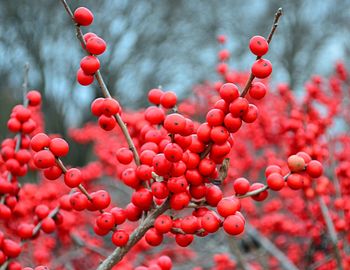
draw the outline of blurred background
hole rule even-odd
[[[68,1],[74,10],[77,6],[86,6],[94,12],[95,18],[92,27],[86,28],[83,32],[93,31],[106,40],[108,46],[107,52],[100,57],[102,71],[110,90],[121,102],[124,107],[136,108],[145,105],[147,91],[160,85],[166,90],[173,90],[183,98],[189,93],[193,85],[209,79],[217,79],[215,68],[219,46],[216,41],[216,35],[223,34],[228,36],[227,48],[233,53],[230,62],[231,66],[240,70],[248,70],[254,59],[248,48],[248,41],[254,35],[268,35],[275,10],[281,6],[285,12],[267,57],[272,61],[274,69],[271,82],[288,82],[294,90],[302,91],[305,80],[313,73],[328,75],[337,59],[346,59],[350,52],[349,33],[350,1],[304,1],[300,0],[286,1],[277,0],[269,1],[260,1],[248,0],[243,1],[157,0],[144,1],[130,0],[108,0],[100,1],[92,0],[76,1]],[[5,126],[12,105],[21,101],[21,86],[23,79],[23,65],[27,62],[31,65],[29,87],[40,90],[45,99],[43,107],[47,121],[47,131],[65,135],[67,127],[80,126],[91,117],[89,110],[91,100],[100,95],[96,84],[85,88],[76,83],[75,76],[80,60],[84,55],[75,36],[74,28],[60,1],[35,0],[1,0],[0,5],[0,99],[2,100],[0,110],[0,135],[2,139],[7,133]]]

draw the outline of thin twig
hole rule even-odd
[[[140,161],[138,153],[136,148],[133,142],[129,132],[126,125],[119,114],[116,114],[115,117],[118,124],[121,129],[124,136],[130,149],[133,153],[135,163],[138,167],[140,165]],[[86,44],[80,25],[75,22],[74,15],[72,11],[66,1],[67,0],[61,0],[62,3],[69,16],[70,16],[75,25],[77,38],[83,46],[85,49],[86,45]],[[101,74],[100,70],[99,70],[95,73],[95,77],[101,90],[104,97],[107,98],[112,98],[111,94],[106,85]],[[86,53],[88,53],[87,50]]]
[[[333,246],[333,248],[334,256],[337,262],[338,270],[342,270],[344,269],[342,263],[341,253],[338,246],[338,241],[336,231],[334,227],[334,225],[330,216],[328,208],[324,201],[323,197],[319,196],[319,202],[321,210],[321,212],[326,223],[328,233]]]
[[[98,266],[97,270],[110,270],[116,264],[122,260],[123,258],[129,251],[145,234],[153,225],[156,218],[162,214],[169,209],[169,200],[166,200],[161,206],[153,210],[147,217],[134,231],[131,235],[129,240],[127,244],[123,247],[119,247],[114,250],[113,253],[108,256],[106,260],[105,260]]]
[[[256,229],[247,222],[246,223],[246,230],[247,234],[254,238],[257,242],[259,242],[262,247],[269,253],[278,260],[283,269],[288,270],[298,270],[298,269],[282,251],[276,246],[267,238],[264,236]]]
[[[275,15],[272,27],[267,39],[267,42],[270,43],[277,28],[278,24],[278,22],[283,13],[282,12],[282,8],[279,8],[275,14]],[[251,72],[250,75],[241,94],[241,97],[244,97],[248,92],[255,77]],[[256,59],[257,60],[261,58],[261,56],[257,56]]]

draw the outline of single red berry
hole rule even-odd
[[[294,190],[297,190],[302,188],[304,183],[303,182],[303,177],[300,175],[295,173],[290,175],[289,175],[287,179],[287,183],[288,187],[289,187]]]
[[[10,118],[7,123],[7,126],[9,130],[10,131],[14,133],[18,133],[21,129],[21,123],[18,119],[14,118]]]
[[[270,61],[261,58],[254,63],[251,70],[253,75],[258,78],[265,78],[269,76],[271,74],[272,70],[272,65]]]
[[[35,107],[36,106],[40,105],[41,103],[42,98],[40,92],[39,92],[35,90],[32,90],[28,92],[26,96],[28,100],[28,105],[31,106]]]
[[[176,234],[175,239],[176,243],[180,246],[182,247],[186,247],[190,245],[194,239],[194,236],[190,234]]]
[[[189,234],[193,234],[198,230],[200,229],[200,223],[198,218],[194,216],[190,215],[192,216],[187,216],[182,219],[181,224],[181,228],[184,232]]]
[[[79,25],[86,26],[90,25],[93,21],[94,17],[92,12],[87,8],[83,7],[78,7],[74,12],[74,19]]]
[[[55,165],[55,157],[50,151],[46,150],[42,150],[34,154],[33,160],[36,167],[41,169],[45,169]]]
[[[56,228],[56,224],[54,220],[50,217],[45,217],[47,218],[43,219],[41,228],[44,232],[49,234],[50,233],[54,232]]]
[[[33,230],[35,226],[33,224],[21,223],[17,228],[17,234],[20,238],[24,239],[28,239],[32,237],[33,235]]]
[[[221,126],[216,126],[211,129],[210,137],[214,143],[220,145],[224,143],[228,140],[229,136],[230,135],[228,131],[225,127]]]
[[[151,89],[148,93],[148,98],[149,102],[153,103],[155,105],[160,105],[161,103],[161,98],[164,93],[161,89],[157,89],[157,88],[155,89]]]
[[[226,83],[222,85],[219,91],[220,91],[220,95],[222,99],[229,103],[233,101],[237,98],[239,97],[239,93],[238,88],[235,84],[230,83]]]
[[[309,176],[313,178],[317,178],[321,176],[323,173],[323,168],[322,164],[318,161],[317,160],[313,160],[309,162],[307,166],[307,172]]]
[[[99,210],[102,210],[106,208],[110,205],[111,200],[110,196],[108,192],[104,190],[101,190],[97,191],[92,194],[91,193],[92,201],[93,205]]]
[[[165,115],[164,110],[159,107],[153,106],[149,107],[148,107],[145,112],[145,118],[150,124],[155,125],[162,124],[165,118]]]
[[[268,51],[269,47],[268,43],[264,37],[260,36],[255,36],[251,38],[249,43],[249,47],[252,53],[258,56],[262,56],[266,54]]]
[[[238,178],[234,181],[233,186],[234,189],[236,194],[241,195],[245,194],[249,191],[250,187],[250,185],[249,181],[245,178]]]
[[[224,125],[226,128],[230,133],[234,133],[238,131],[242,125],[242,120],[240,118],[236,117],[235,117],[230,113],[226,115],[224,119]]]
[[[285,183],[284,179],[282,175],[278,173],[271,173],[267,178],[267,185],[268,185],[270,189],[277,191],[282,189],[283,188]]]
[[[172,162],[177,162],[181,160],[182,160],[183,156],[183,151],[181,147],[178,144],[174,143],[168,143],[164,149],[164,155],[166,158],[168,160]]]
[[[224,119],[225,116],[223,111],[219,109],[211,109],[207,114],[206,116],[206,120],[207,122],[210,127],[217,126],[221,125],[223,123]]]
[[[160,256],[157,260],[157,264],[160,266],[161,270],[171,270],[172,268],[172,262],[170,258],[168,256],[164,255],[162,256]]]
[[[259,100],[263,98],[266,94],[267,90],[266,87],[263,83],[259,82],[253,82],[249,91],[249,95],[254,99]]]
[[[305,165],[306,167],[305,160],[303,158],[296,155],[291,155],[288,159],[287,163],[289,168],[291,171],[292,172],[300,172],[305,170]]]
[[[84,73],[84,72],[80,67],[77,72],[76,78],[79,83],[80,84],[84,86],[86,86],[92,84],[94,80],[94,76],[92,75],[91,75]]]
[[[206,196],[206,200],[210,206],[216,207],[219,202],[222,198],[223,196],[222,192],[220,188],[214,185],[209,188],[208,188]]]
[[[50,210],[48,206],[41,204],[39,205],[35,208],[35,213],[38,217],[39,219],[43,219],[49,215]]]
[[[36,152],[37,152],[44,149],[45,147],[49,147],[51,139],[45,134],[43,133],[37,133],[31,140],[30,145],[32,150]]]
[[[116,156],[118,161],[123,164],[127,164],[126,165],[131,163],[133,159],[133,154],[131,150],[127,148],[123,147],[117,150]]]
[[[229,110],[233,117],[242,117],[248,111],[249,103],[247,99],[245,98],[239,97],[236,99],[230,104],[229,109]]]
[[[244,230],[244,223],[241,218],[236,215],[231,215],[227,217],[226,217],[225,221],[224,219],[223,227],[226,233],[230,234],[231,235],[236,235],[241,234]]]
[[[114,216],[115,224],[119,225],[124,223],[126,219],[126,213],[124,209],[117,207],[115,207],[110,210],[110,211],[113,216]]]
[[[44,170],[44,176],[49,180],[55,180],[59,178],[62,174],[62,169],[56,165],[53,166],[49,168]]]
[[[119,247],[125,246],[127,243],[129,239],[129,234],[127,233],[123,230],[117,230],[113,233],[112,238],[112,240],[113,244]]]
[[[151,187],[152,191],[153,194],[155,198],[160,199],[164,199],[168,197],[169,193],[169,191],[166,184],[162,182],[154,182]]]
[[[220,220],[215,214],[211,212],[207,212],[201,219],[201,225],[204,230],[210,233],[213,233],[217,231],[220,227]]]
[[[234,197],[227,197],[229,198],[224,198],[221,200],[219,202],[217,206],[217,210],[219,214],[223,217],[228,217],[226,216],[232,215],[236,213],[236,211],[239,211],[241,207],[240,200]]]
[[[59,138],[56,138],[52,139],[49,146],[49,150],[57,157],[62,157],[67,155],[69,151],[69,146],[67,142],[63,139]]]
[[[100,68],[100,63],[97,57],[90,55],[92,56],[86,56],[81,60],[80,65],[81,69],[83,70],[85,74],[92,75]]]
[[[172,108],[176,105],[177,101],[177,97],[175,93],[171,91],[166,91],[168,92],[164,92],[160,98],[160,103],[163,107],[168,109]]]
[[[157,217],[154,224],[154,228],[160,233],[164,233],[163,234],[168,232],[171,230],[173,223],[172,219],[167,215],[162,215],[158,217]]]
[[[274,173],[277,173],[281,175],[282,175],[282,170],[280,166],[275,165],[271,165],[267,167],[265,171],[265,175],[267,178],[270,174]]]
[[[20,244],[16,242],[9,239],[4,239],[2,245],[2,250],[7,257],[13,258],[18,257],[18,256],[21,252],[21,248]]]
[[[170,133],[174,134],[178,134],[183,132],[186,126],[186,122],[185,117],[177,113],[175,113],[167,115],[164,121],[164,128]]]
[[[82,181],[83,180],[81,171],[79,169],[75,168],[71,168],[66,172],[64,177],[64,181],[67,186],[71,188],[74,188],[80,185]]]
[[[96,220],[96,225],[103,230],[111,230],[115,225],[115,219],[113,214],[111,213],[105,212],[98,216]]]
[[[163,240],[163,235],[156,230],[157,229],[152,228],[148,230],[145,235],[145,239],[148,244],[152,246],[156,246],[160,245]]]
[[[104,98],[98,98],[94,100],[91,105],[91,111],[93,115],[97,116],[97,117],[102,115],[104,111]]]
[[[249,104],[248,109],[248,111],[242,116],[242,120],[247,123],[252,123],[257,119],[258,115],[258,111],[257,107],[253,104]]]
[[[116,125],[116,121],[114,116],[109,116],[101,115],[98,120],[99,126],[103,129],[107,131],[109,131],[113,130]]]
[[[151,192],[147,189],[145,188],[141,188],[133,193],[131,198],[131,202],[137,207],[144,210],[148,210],[151,206],[153,201],[153,196]]]
[[[190,198],[187,192],[182,192],[172,195],[172,196],[170,200],[170,205],[172,209],[177,210],[181,210],[185,208],[189,203],[190,202]]]
[[[98,37],[91,37],[86,43],[86,50],[90,53],[95,55],[99,55],[105,52],[106,48],[106,43],[102,38]]]

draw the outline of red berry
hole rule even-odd
[[[117,207],[115,207],[110,210],[110,211],[113,216],[114,216],[115,224],[119,225],[124,223],[126,219],[126,213],[124,209]]]
[[[86,26],[90,25],[93,21],[94,17],[92,12],[87,8],[83,7],[78,7],[74,12],[74,18],[75,20],[79,25]]]
[[[163,235],[159,233],[156,229],[152,228],[148,230],[145,235],[145,239],[148,244],[152,246],[156,246],[160,245],[163,240]]]
[[[91,37],[86,43],[86,50],[90,53],[95,55],[99,55],[105,52],[106,48],[106,44],[104,40],[102,38],[95,36],[97,37]]]
[[[268,195],[268,191],[266,190],[264,190],[260,192],[256,195],[252,196],[252,199],[256,201],[262,201],[266,199]],[[252,184],[249,191],[253,191],[262,189],[263,187],[264,189],[264,185],[260,183],[255,183],[253,184]]]
[[[284,179],[282,175],[278,173],[271,173],[267,178],[267,185],[268,185],[270,189],[277,191],[282,189],[283,188],[285,183]]]
[[[244,223],[241,218],[236,215],[229,215],[225,220],[223,224],[223,229],[224,227],[225,232],[231,235],[236,235],[241,234],[244,230]]]
[[[293,155],[289,157],[287,162],[288,164],[288,166],[292,173],[293,172],[300,172],[305,170],[305,166],[306,166],[305,162],[303,158],[296,155]]]
[[[161,89],[151,89],[148,94],[148,98],[149,102],[153,103],[155,105],[160,105],[161,101],[161,98],[164,93]]]
[[[41,229],[46,233],[51,233],[55,231],[56,227],[55,221],[51,218],[50,217],[46,217],[44,220],[43,218],[42,225]]]
[[[259,100],[263,98],[266,94],[267,90],[266,87],[263,83],[259,82],[253,82],[249,91],[249,95],[254,99]]]
[[[119,247],[125,246],[127,243],[129,239],[129,234],[127,233],[123,230],[117,230],[113,233],[112,238],[112,240],[113,244]]]
[[[92,84],[94,80],[94,76],[92,75],[91,75],[84,73],[84,72],[80,67],[77,72],[76,78],[79,83],[80,84],[84,86],[86,86]]]
[[[272,70],[272,65],[270,61],[261,58],[254,63],[251,70],[253,75],[258,78],[265,78],[269,76],[271,74]]]
[[[30,145],[32,150],[36,152],[37,152],[44,149],[45,147],[49,147],[51,139],[45,134],[43,133],[37,133],[31,140]]]
[[[175,113],[167,115],[164,121],[164,128],[170,133],[174,134],[178,134],[183,132],[186,126],[186,122],[185,118],[181,115],[177,113]]]
[[[242,116],[242,120],[247,123],[252,123],[257,119],[258,115],[258,111],[257,107],[253,104],[249,104],[248,109],[248,111]]]
[[[131,201],[135,206],[143,210],[147,210],[151,207],[153,200],[153,196],[151,192],[147,189],[145,188],[141,188],[132,194]]]
[[[4,239],[2,245],[2,250],[6,256],[11,257],[9,258],[14,258],[18,256],[21,252],[21,248],[20,244],[9,239]]]
[[[100,63],[97,57],[93,56],[86,56],[81,60],[80,65],[81,69],[83,70],[85,74],[91,75],[95,73],[100,67]]]
[[[255,36],[251,38],[249,43],[249,47],[252,53],[258,56],[262,56],[266,54],[268,51],[269,46],[268,43],[264,37],[260,36]]]
[[[182,192],[172,195],[172,196],[170,200],[170,205],[172,209],[176,210],[180,210],[184,208],[189,204],[190,200],[190,198],[187,192]]]
[[[133,159],[133,155],[132,151],[127,148],[123,147],[117,150],[116,156],[118,161],[123,164],[129,164],[131,163]]]
[[[96,224],[100,229],[105,230],[110,230],[114,227],[115,223],[115,219],[113,214],[112,213],[104,212],[96,219]]]
[[[322,164],[318,161],[317,160],[313,160],[309,162],[307,166],[307,170],[306,170],[309,176],[313,178],[317,178],[321,176],[323,173],[323,168]]]
[[[31,106],[35,107],[36,106],[40,105],[41,101],[42,97],[41,99],[41,95],[38,91],[34,90],[32,90],[28,92],[26,98],[27,96],[28,101],[28,105]]]
[[[236,194],[241,195],[242,195],[248,192],[250,188],[250,184],[249,181],[245,178],[237,178],[234,182],[233,187],[234,189]]]
[[[303,186],[303,177],[300,175],[295,173],[290,175],[289,175],[287,179],[287,184],[291,189],[296,190],[301,189]]]
[[[62,157],[67,155],[69,151],[69,146],[67,142],[63,139],[59,138],[56,138],[52,139],[49,146],[49,150],[57,157]]]
[[[168,91],[163,93],[160,99],[160,103],[163,107],[168,109],[172,108],[176,105],[177,99],[177,97],[175,93],[171,91]]]
[[[109,116],[101,115],[98,120],[99,126],[103,129],[107,131],[109,131],[113,130],[116,125],[116,121],[114,116]]]
[[[152,191],[153,194],[155,198],[160,199],[164,199],[168,197],[169,193],[169,191],[166,185],[162,182],[154,182],[151,187]]]
[[[41,169],[45,169],[55,165],[55,157],[50,151],[46,150],[42,150],[34,154],[33,160],[36,167]]]
[[[176,243],[180,246],[182,247],[186,247],[191,244],[194,238],[194,236],[190,234],[176,234],[175,239]]]
[[[55,180],[59,178],[62,174],[62,172],[61,168],[56,165],[53,166],[49,168],[44,170],[44,176],[49,180]]]
[[[214,143],[220,145],[224,143],[228,140],[229,136],[230,135],[228,131],[225,127],[221,126],[216,126],[211,129],[210,137]]]
[[[223,217],[228,217],[226,216],[232,215],[236,213],[236,211],[239,211],[241,206],[239,199],[232,197],[228,197],[230,198],[224,198],[218,203],[217,208],[218,213]]]
[[[200,229],[200,223],[197,217],[193,216],[186,216],[188,217],[184,217],[181,222],[181,228],[184,232],[189,234],[193,234],[198,230]]]
[[[181,147],[178,144],[174,143],[168,143],[164,149],[164,155],[166,158],[168,160],[172,162],[177,162],[181,160],[182,160],[183,156],[183,151]]]
[[[75,168],[71,168],[66,172],[64,177],[64,181],[67,186],[71,188],[74,188],[80,185],[82,181],[83,180],[81,171],[79,169]]]
[[[234,100],[239,97],[239,93],[238,88],[235,84],[230,83],[226,83],[222,85],[219,91],[220,91],[220,95],[222,99],[229,103],[233,101]]]
[[[38,217],[39,219],[43,219],[49,215],[50,210],[48,206],[41,204],[39,205],[35,208],[35,213]]]
[[[158,217],[157,217],[154,224],[154,228],[159,232],[164,234],[165,233],[169,232],[171,230],[173,223],[172,219],[168,216],[166,215],[162,215]]]
[[[7,123],[7,126],[9,130],[10,131],[14,133],[18,133],[21,129],[21,122],[15,118],[10,118]]]
[[[233,117],[242,117],[248,111],[249,103],[247,99],[245,98],[239,97],[236,99],[230,104],[229,109]]]
[[[281,167],[280,167],[276,165],[271,165],[267,167],[265,171],[265,175],[267,178],[270,174],[274,173],[277,173],[282,175],[282,171]]]
[[[223,196],[222,192],[219,187],[218,187],[214,185],[207,189],[206,199],[209,205],[214,207],[217,206],[217,205],[222,198]]]
[[[225,116],[223,111],[219,109],[212,109],[207,113],[206,118],[206,120],[209,126],[213,127],[214,126],[218,126],[222,124]]]
[[[204,230],[210,233],[214,233],[215,232],[219,229],[220,225],[220,221],[219,218],[212,213],[211,212],[207,212],[201,219],[201,225]]]
[[[94,100],[91,105],[91,111],[93,115],[97,116],[101,116],[103,113],[104,107],[103,103],[104,105],[104,98],[98,98]]]

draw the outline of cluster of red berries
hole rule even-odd
[[[121,113],[121,108],[117,100],[116,100],[112,98],[97,98],[92,102],[91,106],[91,110],[92,114],[98,117],[99,117],[98,122],[101,128],[107,131],[113,130],[117,123],[116,120],[115,115]]]
[[[85,86],[93,83],[94,79],[94,74],[100,69],[100,64],[99,60],[95,55],[100,55],[104,53],[106,49],[106,42],[100,37],[94,33],[90,32],[83,35],[84,42],[82,45],[89,55],[83,58],[80,63],[80,67],[77,73],[77,80],[80,84]],[[88,9],[84,7],[80,7],[75,10],[74,15],[74,19],[78,25],[85,26],[89,26],[93,21],[93,13]]]

